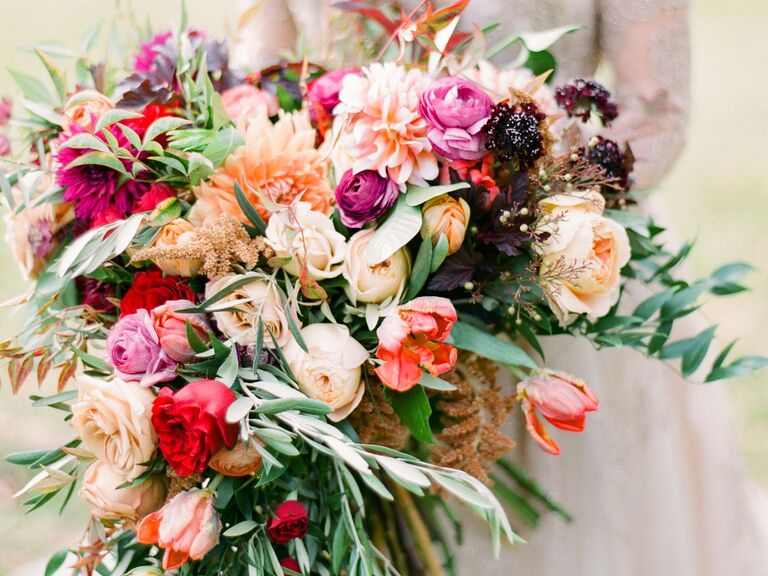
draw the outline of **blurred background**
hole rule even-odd
[[[742,335],[737,352],[768,354],[768,235],[764,232],[768,216],[768,178],[762,170],[768,166],[768,147],[763,130],[768,127],[768,78],[759,73],[759,62],[767,52],[768,3],[764,0],[695,0],[691,8],[693,59],[693,106],[687,149],[671,176],[655,194],[666,207],[679,239],[697,240],[691,260],[694,274],[704,274],[728,260],[746,260],[759,269],[749,280],[753,292],[706,303],[703,309],[708,318],[718,325],[722,343]],[[103,33],[116,21],[131,14],[141,23],[150,20],[156,30],[178,22],[180,15],[177,1],[135,0],[130,3],[83,0],[1,0],[0,19],[4,24],[0,42],[0,95],[14,95],[8,67],[44,78],[44,72],[32,53],[22,48],[37,43],[54,42],[75,48],[87,29],[103,20]],[[67,514],[59,517],[55,506],[45,507],[26,519],[20,504],[11,497],[28,479],[24,470],[0,462],[0,576],[23,564],[76,542],[86,521],[86,513],[74,499]],[[71,437],[71,431],[55,412],[31,408],[27,396],[35,391],[29,386],[13,397],[7,386],[0,389],[0,453],[55,447]],[[764,371],[757,376],[729,383],[742,452],[756,480],[768,490],[768,374]],[[186,0],[191,25],[221,37],[234,27],[234,0],[212,3],[206,0]],[[5,301],[26,288],[4,243],[0,242],[0,300]],[[0,312],[0,339],[13,335],[20,321],[4,308]]]

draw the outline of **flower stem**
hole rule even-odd
[[[209,483],[206,489],[215,492],[217,488],[220,484],[226,477],[224,474],[218,473]]]

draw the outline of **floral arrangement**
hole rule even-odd
[[[600,402],[586,382],[546,366],[539,337],[558,333],[587,338],[599,347],[631,346],[660,359],[679,359],[687,377],[701,370],[715,330],[671,342],[673,323],[696,310],[700,295],[739,293],[744,264],[727,265],[700,282],[686,283],[673,273],[690,248],[668,254],[660,240],[663,229],[626,209],[633,204],[631,150],[601,134],[621,112],[603,86],[587,78],[552,87],[550,44],[574,28],[518,35],[487,49],[484,29],[467,35],[456,31],[464,3],[399,15],[358,3],[339,3],[340,14],[370,41],[345,67],[327,70],[312,64],[311,55],[248,73],[229,67],[225,46],[182,22],[178,31],[148,35],[126,67],[91,60],[92,33],[73,57],[77,81],[71,88],[56,57],[37,49],[55,91],[33,76],[14,72],[23,96],[10,128],[18,132],[13,155],[3,139],[2,187],[8,241],[32,287],[15,305],[25,308],[23,332],[0,346],[12,390],[56,374],[56,394],[32,397],[34,404],[64,412],[74,438],[49,451],[11,454],[7,459],[36,473],[22,490],[30,510],[79,493],[93,512],[81,545],[53,556],[46,574],[65,564],[85,573],[118,574],[441,574],[454,572],[448,524],[459,524],[460,505],[486,519],[495,545],[519,541],[500,502],[522,519],[535,522],[542,508],[569,517],[507,454],[514,448],[502,427],[519,406],[532,439],[550,455],[561,450],[547,426],[578,433]],[[707,381],[743,374],[766,364],[761,357],[727,360],[730,347],[708,364]],[[639,305],[626,310],[625,287],[651,286]],[[490,63],[514,43],[520,52],[502,66]],[[10,104],[2,103],[0,121],[7,123]]]

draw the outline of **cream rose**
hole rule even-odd
[[[72,423],[79,433],[85,448],[117,472],[122,474],[129,480],[135,478],[145,471],[144,463],[150,460],[157,447],[158,439],[151,422],[151,412],[155,395],[149,388],[143,388],[138,382],[127,382],[117,379],[106,381],[83,375],[79,379],[79,400],[72,407]]]
[[[313,324],[302,329],[301,333],[309,351],[305,353],[296,341],[292,340],[284,350],[285,355],[292,370],[298,381],[301,391],[311,398],[327,403],[335,411],[327,416],[331,421],[339,421],[347,417],[357,406],[361,400],[365,390],[362,374],[362,365],[368,360],[369,354],[362,345],[349,335],[349,331],[345,326],[336,324]]]
[[[212,306],[211,310],[219,328],[225,335],[241,345],[254,344],[257,340],[257,332],[260,319],[264,328],[263,346],[273,348],[274,344],[269,333],[271,331],[281,348],[287,344],[291,336],[285,309],[277,288],[257,275],[252,280],[234,289]],[[206,286],[205,294],[208,299],[233,283],[243,281],[249,276],[230,274],[211,281]],[[295,323],[299,325],[298,319],[294,317]]]
[[[152,247],[165,249],[183,246],[187,242],[195,238],[195,227],[189,222],[181,218],[177,218],[162,227],[152,243]],[[196,274],[202,264],[201,259],[185,259],[157,258],[152,261],[167,275],[190,277]]]
[[[629,262],[631,251],[626,230],[618,223],[601,215],[605,204],[601,194],[594,192],[553,196],[539,202],[542,213],[540,229],[550,234],[546,241],[538,245],[537,249],[542,259],[540,271],[547,297],[551,307],[563,326],[568,325],[580,314],[586,314],[591,321],[604,316],[618,300],[620,288],[620,271]]]
[[[97,460],[91,464],[84,474],[79,492],[80,497],[91,505],[91,513],[96,517],[101,519],[124,520],[134,523],[145,516],[161,508],[165,500],[166,494],[166,483],[164,477],[157,475],[151,477],[137,486],[122,488],[117,488],[126,482],[126,477],[112,469],[109,465],[104,462]]]
[[[318,281],[335,277],[341,274],[346,251],[345,237],[336,231],[330,218],[321,212],[312,210],[310,203],[298,202],[291,208],[272,215],[266,230],[266,238],[278,257],[292,259],[284,268],[292,276],[299,276],[304,264],[311,278]]]
[[[385,305],[400,298],[409,278],[411,267],[411,261],[408,249],[402,248],[384,261],[372,266],[368,264],[364,254],[370,241],[374,234],[372,228],[358,232],[352,236],[348,242],[347,253],[342,274],[349,284],[344,287],[345,293],[355,306],[359,302]]]

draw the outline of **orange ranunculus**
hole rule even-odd
[[[83,90],[75,94],[64,107],[63,114],[68,127],[72,124],[76,124],[89,132],[93,132],[96,125],[101,116],[108,111],[115,107],[108,98],[96,90],[88,89],[90,90]]]
[[[382,323],[377,332],[380,344],[375,355],[384,363],[375,370],[382,383],[389,388],[401,392],[407,391],[417,384],[421,378],[423,369],[433,376],[446,373],[454,367],[457,359],[457,351],[453,346],[444,343],[457,319],[457,313],[449,299],[438,297],[419,297],[395,309]]]
[[[178,494],[160,510],[152,513],[142,519],[137,528],[137,540],[143,544],[156,545],[165,550],[162,566],[165,571],[175,570],[190,559],[195,560],[201,559],[217,544],[221,527],[221,520],[214,507],[215,494],[208,490],[195,488]]]
[[[564,373],[551,371],[545,371],[518,383],[518,393],[526,419],[527,428],[536,443],[546,452],[557,455],[561,452],[556,442],[551,438],[538,417],[537,409],[546,420],[559,429],[575,432],[582,432],[585,426],[586,412],[598,410],[599,400],[584,381]]]

